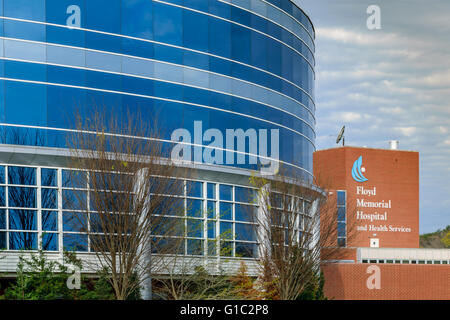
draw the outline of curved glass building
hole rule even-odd
[[[48,251],[58,251],[72,243],[87,243],[77,248],[81,251],[89,250],[87,240],[73,230],[65,230],[63,202],[58,199],[63,192],[64,158],[60,150],[64,150],[67,130],[73,129],[73,114],[87,116],[98,109],[116,116],[139,112],[143,119],[157,119],[169,150],[180,141],[175,133],[179,128],[190,134],[190,143],[194,144],[190,160],[202,163],[192,193],[185,197],[192,206],[221,212],[228,211],[220,220],[209,220],[206,216],[197,217],[203,224],[214,224],[213,231],[188,235],[189,241],[198,245],[187,244],[186,254],[208,254],[206,240],[225,230],[233,231],[232,255],[247,256],[257,244],[253,234],[245,228],[250,222],[246,221],[243,207],[249,205],[244,195],[249,193],[248,177],[260,164],[252,156],[275,160],[292,175],[306,179],[312,178],[312,154],[315,150],[314,57],[314,27],[301,8],[287,0],[0,0],[0,110],[1,144],[0,191],[3,195],[0,205],[0,246],[9,250],[24,249],[24,244],[19,238],[26,236],[33,250],[41,246]],[[222,134],[221,156],[208,163],[203,156],[212,139],[205,134],[211,128]],[[29,191],[33,199],[28,203],[14,203],[10,192]],[[236,151],[239,140],[226,141],[229,130],[244,132],[244,146]],[[33,223],[23,226],[18,222],[19,209],[31,215]],[[28,181],[15,181],[14,172],[26,170],[34,178]],[[43,207],[46,195],[54,200],[47,209]],[[45,246],[36,240],[44,233],[48,240]],[[44,216],[54,222],[51,228],[42,220]],[[43,185],[49,174],[51,185]]]

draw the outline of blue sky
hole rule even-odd
[[[342,125],[346,125],[346,145],[388,148],[388,140],[400,140],[400,149],[418,151],[420,155],[420,233],[431,232],[450,224],[450,11],[450,0],[440,0],[294,0],[310,17],[316,29],[316,63],[317,149],[334,148],[336,135]],[[365,24],[369,16],[366,12],[369,5],[378,5],[381,10],[381,30],[369,30]]]

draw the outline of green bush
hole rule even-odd
[[[33,253],[29,259],[20,256],[17,268],[17,277],[15,282],[5,290],[5,295],[1,298],[11,300],[75,300],[84,299],[103,300],[114,299],[114,295],[111,286],[108,281],[108,274],[104,271],[100,272],[97,279],[87,279],[81,275],[80,284],[80,289],[69,289],[67,283],[68,278],[71,276],[69,265],[73,265],[80,269],[80,273],[82,268],[81,263],[76,257],[74,253],[65,252],[63,264],[56,261],[49,261],[42,250],[35,254]]]

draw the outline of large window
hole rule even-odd
[[[338,246],[342,247],[346,247],[347,245],[347,221],[346,212],[347,214],[346,205],[346,191],[337,191],[337,238]]]
[[[96,209],[91,190],[86,184],[88,172],[59,168],[0,165],[0,249],[13,250],[40,250],[49,251],[74,250],[80,252],[92,252],[86,228],[89,224],[91,231],[101,234],[102,230],[95,222]],[[182,239],[182,244],[177,252],[182,254],[199,256],[232,257],[252,258],[257,256],[258,247],[257,238],[257,222],[255,218],[259,206],[255,205],[256,190],[251,188],[205,181],[183,180],[171,179],[170,183],[181,183],[184,187],[180,193],[167,195],[167,197],[181,197],[180,208],[174,208],[163,217],[160,224],[152,230],[158,246],[171,245],[178,239]],[[96,189],[107,190],[112,189],[117,191],[119,200],[120,191],[117,186],[97,185]]]

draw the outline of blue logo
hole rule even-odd
[[[362,166],[362,156],[360,156],[354,163],[352,169],[352,176],[355,181],[359,182],[363,182],[368,181],[368,179],[364,177],[363,173],[365,170]]]

